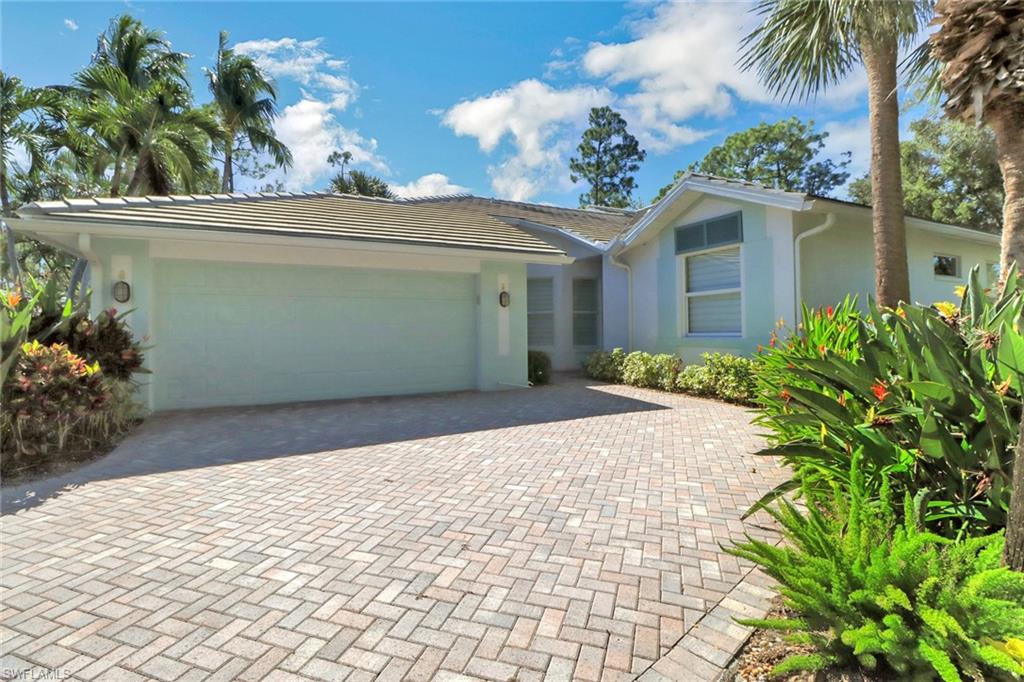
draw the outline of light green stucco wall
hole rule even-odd
[[[135,309],[129,320],[137,336],[146,337],[148,375],[138,375],[141,402],[156,410],[222,405],[238,405],[471,389],[496,390],[526,384],[526,264],[514,262],[479,262],[479,273],[316,266],[210,260],[152,259],[146,240],[94,239],[91,245],[100,262],[93,269],[94,308],[111,306],[110,287],[119,275],[113,265],[129,262],[133,300],[117,307]],[[502,284],[510,291],[512,305],[502,311],[497,301]]]
[[[812,307],[833,305],[847,293],[856,293],[863,308],[874,289],[873,243],[869,218],[857,219],[847,217],[837,219],[835,226],[823,233],[809,237],[802,244],[802,299]],[[908,226],[907,233],[908,264],[913,302],[929,305],[937,301],[955,300],[954,287],[965,282],[972,265],[986,266],[999,260],[999,244],[987,244],[951,237]],[[937,277],[933,271],[932,258],[937,254],[960,256],[962,277],[958,278]],[[800,217],[804,224],[822,221],[823,215]]]
[[[648,243],[640,246],[626,256],[634,271],[634,345],[635,349],[676,354],[687,363],[699,362],[702,354],[708,352],[751,353],[768,338],[776,318],[773,295],[774,275],[771,253],[773,245],[766,226],[766,210],[764,206],[738,201],[729,201],[704,197],[670,220],[665,228]],[[727,336],[684,336],[680,328],[681,304],[680,266],[675,250],[675,227],[711,217],[741,211],[743,217],[742,276],[743,337]]]

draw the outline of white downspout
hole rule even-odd
[[[627,323],[628,345],[627,352],[632,352],[634,345],[633,302],[633,282],[631,266],[629,264],[619,260],[613,250],[616,245],[614,244],[609,249],[608,253],[610,262],[614,265],[625,270],[627,278]]]
[[[798,317],[802,314],[802,299],[801,295],[803,289],[801,271],[801,247],[802,243],[805,238],[819,234],[831,228],[835,223],[835,214],[829,211],[824,222],[798,235],[794,242],[795,280],[794,284],[795,288],[795,300]]]

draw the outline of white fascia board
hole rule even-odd
[[[1001,242],[1001,235],[949,224],[941,223],[917,217],[905,216],[904,221],[907,227],[918,229],[949,237],[990,245],[998,246]],[[836,201],[825,198],[820,198],[813,201],[815,207],[822,211],[826,210],[840,214],[855,215],[860,218],[866,218],[870,223],[871,217],[871,207],[854,204],[842,201]]]
[[[272,235],[253,232],[239,232],[198,228],[133,224],[114,224],[92,221],[50,220],[30,216],[11,219],[7,222],[15,232],[46,235],[88,234],[103,237],[208,242],[256,244],[287,246],[309,246],[356,251],[448,256],[490,261],[507,261],[556,265],[571,264],[575,259],[565,254],[534,253],[522,251],[451,247],[354,239],[300,235]]]
[[[693,191],[717,197],[737,200],[796,211],[807,211],[814,204],[804,196],[791,193],[784,194],[758,188],[723,182],[715,182],[687,176],[670,190],[668,194],[652,207],[644,217],[623,237],[616,239],[614,243],[619,252],[626,250],[632,246],[643,232],[648,228],[687,191]]]
[[[604,253],[610,245],[592,241],[569,230],[546,224],[534,222],[526,219],[496,215],[491,216],[519,228],[527,230],[533,229],[550,234],[561,236],[591,249],[596,253]]]

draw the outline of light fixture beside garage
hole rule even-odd
[[[131,294],[131,286],[127,281],[119,280],[113,284],[112,291],[112,295],[114,300],[119,303],[124,303],[130,300]]]
[[[498,301],[500,306],[504,308],[509,307],[510,303],[510,296],[509,291],[503,290],[499,293],[499,297]]]

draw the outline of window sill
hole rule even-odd
[[[735,339],[742,339],[743,337],[742,333],[688,333],[682,338],[689,338],[710,339],[714,338]]]

